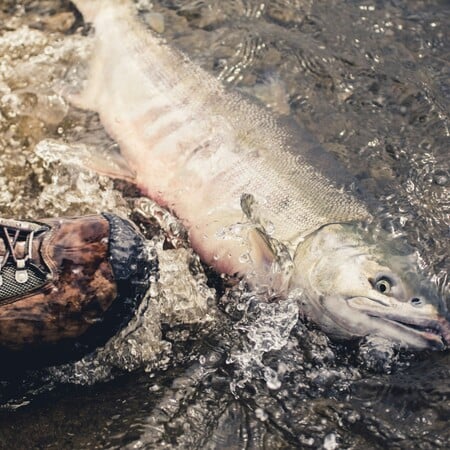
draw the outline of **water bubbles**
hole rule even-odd
[[[192,250],[182,248],[174,250],[162,250],[158,252],[158,257],[160,265],[159,276],[160,291],[158,300],[160,305],[162,316],[166,322],[172,325],[178,324],[207,323],[213,321],[215,314],[214,309],[208,301],[211,297],[215,297],[215,293],[213,289],[209,288],[206,283],[206,277],[200,265],[198,258],[193,254]]]
[[[433,180],[436,185],[441,186],[445,186],[448,184],[449,178],[448,174],[445,171],[441,170],[436,170],[434,173]]]
[[[326,435],[324,439],[323,445],[323,449],[326,450],[335,450],[339,448],[338,442],[337,442],[335,433],[331,433],[327,435]]]
[[[278,379],[278,374],[271,368],[266,366],[263,370],[263,375],[266,382],[268,388],[272,390],[278,390],[281,386],[281,382],[279,378]]]
[[[164,242],[168,243],[174,248],[183,248],[188,247],[189,243],[188,234],[186,229],[180,220],[179,220],[168,211],[160,206],[155,202],[147,198],[142,197],[135,200],[134,207],[134,211],[147,220],[154,223],[164,231]]]
[[[359,413],[355,411],[351,411],[346,417],[347,421],[351,424],[354,424],[361,419],[361,417]]]
[[[232,363],[237,367],[233,384],[234,389],[244,386],[258,373],[265,380],[267,387],[271,390],[278,390],[282,385],[280,377],[286,372],[286,367],[280,366],[278,372],[270,366],[264,363],[263,359],[265,354],[272,351],[278,351],[287,345],[291,331],[298,319],[298,307],[295,300],[285,300],[279,303],[267,303],[253,294],[246,294],[247,301],[238,304],[236,308],[244,313],[242,317],[234,326],[242,335],[243,341],[241,347],[232,350],[228,356],[227,363]]]
[[[398,361],[398,356],[396,353],[392,342],[382,337],[376,336],[368,337],[360,344],[358,357],[362,364],[368,369],[377,372],[390,373],[394,364]]]
[[[267,420],[269,416],[265,410],[261,408],[256,408],[255,411],[255,415],[259,420],[263,422]]]
[[[415,185],[413,180],[412,179],[408,179],[406,182],[405,187],[406,192],[411,193],[413,193],[415,189]]]
[[[245,264],[250,262],[251,260],[250,254],[247,252],[242,254],[241,254],[239,258],[239,262]]]
[[[300,443],[304,445],[305,446],[309,447],[313,447],[315,442],[313,437],[307,437],[302,434],[299,438]]]
[[[373,139],[374,140],[368,142],[367,145],[369,147],[375,147],[379,146],[381,142],[380,141],[378,138],[377,138]]]
[[[439,197],[448,183],[448,174],[435,169],[444,166],[441,160],[426,167],[430,192],[419,196],[425,185],[422,179],[424,155],[415,152],[413,143],[425,138],[426,130],[420,129],[417,136],[411,132],[417,107],[414,101],[401,103],[401,95],[420,98],[417,86],[438,95],[442,64],[419,71],[420,81],[411,70],[406,80],[397,61],[389,68],[385,54],[376,51],[365,37],[374,31],[384,33],[385,45],[390,43],[383,27],[402,31],[404,45],[410,49],[416,41],[406,39],[411,29],[424,45],[420,52],[424,55],[431,39],[421,39],[420,14],[414,14],[414,27],[405,27],[401,10],[390,4],[391,22],[383,22],[372,5],[361,5],[365,20],[363,28],[354,14],[355,22],[344,20],[349,8],[357,14],[359,6],[323,6],[335,15],[337,27],[351,22],[352,32],[327,39],[335,27],[324,26],[320,2],[315,7],[316,14],[303,15],[303,4],[312,2],[267,1],[265,11],[261,2],[213,2],[201,13],[220,16],[201,36],[211,40],[218,34],[220,69],[234,81],[244,77],[261,80],[269,63],[277,63],[278,47],[284,47],[278,69],[287,73],[270,85],[270,105],[275,91],[285,112],[289,112],[288,99],[300,99],[301,117],[320,130],[320,137],[327,143],[335,128],[344,145],[356,149],[366,146],[376,160],[387,136],[395,143],[394,177],[403,187],[405,178],[410,176],[414,184],[407,193],[418,216],[433,220],[426,204],[435,199],[436,211],[443,211],[446,199]],[[399,433],[389,428],[388,414],[395,415],[395,403],[408,410],[408,399],[416,390],[417,384],[407,385],[405,398],[390,397],[388,410],[380,406],[380,419],[372,401],[367,410],[344,388],[362,376],[347,357],[346,350],[333,347],[322,333],[297,322],[299,301],[307,311],[307,300],[299,294],[289,308],[281,304],[257,305],[264,300],[253,293],[254,299],[242,289],[236,309],[242,314],[230,325],[234,334],[218,336],[230,349],[227,364],[220,368],[227,374],[224,382],[240,400],[240,415],[235,411],[232,431],[245,433],[244,444],[251,448],[249,428],[256,417],[263,424],[252,434],[265,443],[292,446],[292,436],[298,437],[298,446],[329,449],[399,442]],[[8,130],[0,138],[0,146],[4,152],[0,161],[0,204],[8,214],[36,216],[44,212],[50,215],[87,213],[105,209],[129,215],[133,210],[110,181],[83,169],[82,148],[72,145],[37,145],[38,156],[33,155],[33,146],[44,138],[78,140],[87,134],[98,136],[100,127],[89,113],[69,110],[53,81],[66,75],[77,91],[83,71],[79,63],[69,70],[66,63],[88,56],[85,39],[78,35],[56,36],[8,20],[8,28],[0,37],[0,96],[13,96],[0,105],[0,126]],[[161,405],[171,414],[155,413],[151,404],[185,368],[181,366],[165,380],[154,369],[172,367],[174,358],[192,357],[203,368],[220,363],[183,345],[189,338],[198,339],[192,329],[171,332],[170,336],[183,342],[175,349],[164,339],[160,323],[180,324],[191,319],[193,324],[215,322],[215,292],[208,287],[204,273],[190,250],[183,252],[178,248],[190,248],[177,222],[164,231],[180,239],[170,240],[173,253],[162,264],[163,282],[153,275],[147,308],[139,311],[137,321],[94,357],[78,366],[60,370],[59,380],[82,383],[108,379],[117,367],[127,371],[144,366],[149,381],[133,411],[127,403],[129,391],[125,391],[121,400],[121,414],[111,415],[114,421],[124,421],[126,430],[136,430],[128,436],[109,423],[100,431],[101,445],[114,447],[105,434],[117,434],[116,443],[137,447],[150,447],[155,434],[162,438],[154,447],[169,448],[199,429],[204,433],[227,393],[225,388],[211,397],[212,388],[206,383],[182,392],[172,391]],[[427,383],[407,415],[418,405],[424,409],[427,396],[446,393],[439,390],[448,365],[444,359],[434,356],[433,364],[426,367]],[[323,90],[323,72],[318,64],[311,64],[310,71],[292,63],[293,54],[285,43],[292,39],[302,62],[310,63],[301,53],[317,53],[326,64],[335,91]],[[369,343],[361,345],[358,361],[362,367],[371,370],[381,353],[381,371],[391,371],[389,361],[397,356],[383,346],[376,354]],[[250,23],[252,36],[264,35],[264,27],[269,26],[268,39],[243,39],[237,59],[245,56],[248,67],[236,65],[236,55],[223,42],[224,36],[242,36]],[[400,443],[406,447],[417,438],[415,442],[445,447],[445,439],[432,438],[436,430],[420,427],[424,419],[409,427],[414,436]],[[413,227],[417,218],[397,195],[391,195],[388,209],[401,212],[393,218],[400,228]],[[371,101],[380,103],[383,113],[371,120],[367,108],[370,85],[375,78],[378,86]],[[224,21],[229,4],[247,6],[250,11],[243,23],[236,14]],[[222,231],[221,238],[239,240],[246,231],[244,224]],[[165,33],[179,32],[177,11],[171,10]],[[445,147],[435,139],[445,128],[432,133],[427,151],[434,153]],[[373,55],[368,62],[378,61],[384,70],[379,74],[363,60],[366,51]],[[206,419],[201,420],[195,408],[203,394]],[[442,376],[429,384],[429,371],[440,367]],[[203,48],[200,58],[206,67],[211,52]],[[335,399],[343,385],[344,391],[346,407]],[[156,236],[152,243],[162,252],[164,239]],[[182,17],[183,24],[198,20],[194,14]],[[351,168],[354,163],[349,152],[341,155]],[[385,165],[375,175],[387,182]],[[267,235],[275,234],[271,223],[264,223]],[[242,396],[246,387],[253,393],[247,402]],[[149,430],[148,437],[138,434],[146,425]],[[35,124],[26,118],[27,113],[37,116]],[[295,36],[297,27],[305,38],[299,41]],[[396,58],[398,47],[386,45]],[[439,101],[431,98],[432,109],[439,108]],[[381,379],[387,386],[394,379],[387,376]],[[192,37],[185,29],[180,40]],[[20,14],[25,15],[29,8],[20,6]],[[404,374],[395,392],[401,392]],[[343,429],[351,437],[343,444],[344,435]],[[428,422],[437,426],[442,422],[436,419]],[[402,123],[402,129],[395,128],[395,121]],[[419,110],[416,118],[428,116]],[[317,419],[328,413],[326,422]],[[261,23],[250,22],[254,15]],[[284,29],[283,22],[295,25]],[[266,13],[272,20],[265,24]],[[370,384],[367,376],[361,384]],[[342,95],[338,103],[333,96]],[[38,72],[29,70],[35,64]],[[9,149],[4,150],[3,137]],[[161,285],[167,287],[161,296]],[[284,431],[277,436],[277,427]],[[86,146],[96,147],[97,141]]]
[[[239,311],[245,311],[247,309],[247,305],[244,303],[240,303],[236,305],[236,309]]]

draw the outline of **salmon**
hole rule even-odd
[[[390,248],[389,237],[382,235],[379,242],[372,239],[360,224],[373,219],[366,203],[352,188],[354,182],[308,132],[295,123],[275,117],[265,108],[224,87],[219,81],[142,24],[129,1],[97,0],[74,0],[85,19],[94,25],[95,41],[88,80],[83,91],[70,99],[74,105],[97,112],[106,130],[118,144],[135,182],[148,197],[177,215],[186,227],[193,248],[205,262],[218,272],[245,278],[254,289],[272,296],[296,295],[308,299],[303,309],[310,318],[332,335],[351,338],[372,335],[386,336],[402,346],[418,348],[429,347],[443,348],[449,339],[450,329],[445,304],[429,281],[421,274],[416,260],[407,246],[398,254]]]

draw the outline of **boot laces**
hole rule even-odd
[[[3,239],[5,246],[5,253],[0,262],[0,287],[3,283],[2,271],[9,261],[12,261],[15,266],[15,278],[16,282],[22,284],[27,282],[29,278],[28,271],[28,264],[33,258],[33,240],[37,232],[44,231],[48,227],[35,223],[25,222],[7,219],[0,219],[0,238]],[[17,244],[24,241],[24,250],[20,256],[17,250]]]

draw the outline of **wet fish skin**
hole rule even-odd
[[[408,273],[417,274],[412,283],[392,262],[395,258],[389,250],[367,242],[369,238],[362,230],[346,224],[361,222],[371,218],[366,205],[347,189],[348,180],[334,160],[303,130],[294,124],[282,123],[263,108],[226,89],[214,78],[140,24],[128,2],[107,0],[74,0],[86,20],[93,22],[96,36],[91,71],[86,88],[73,102],[79,106],[97,111],[105,128],[119,144],[123,156],[136,176],[136,182],[146,194],[161,205],[173,210],[186,226],[193,247],[204,261],[220,272],[245,276],[255,287],[271,292],[302,291],[302,295],[311,301],[304,307],[315,321],[330,333],[344,338],[374,334],[393,338],[399,345],[417,348],[442,346],[450,328],[445,319],[445,304],[431,288],[423,296],[421,287],[426,281],[411,258],[403,257]],[[384,293],[375,290],[380,273],[393,284],[403,288]],[[346,250],[347,246],[364,256],[356,265]],[[317,242],[325,243],[331,240],[338,244],[318,246]],[[423,327],[422,331],[412,332],[412,326]],[[418,298],[421,305],[411,306]],[[428,336],[430,327],[436,330]]]
[[[362,220],[370,217],[365,205],[343,191],[344,182],[349,182],[333,169],[336,164],[306,132],[294,126],[283,126],[266,110],[248,101],[236,93],[227,91],[220,82],[166,44],[162,38],[144,29],[137,21],[127,2],[100,2],[76,2],[81,8],[84,4],[93,17],[97,39],[94,51],[95,57],[87,87],[74,103],[98,112],[107,131],[119,142],[122,154],[137,175],[136,182],[145,189],[149,196],[176,212],[189,228],[192,245],[206,261],[220,271],[248,273],[249,267],[238,267],[239,257],[245,253],[245,244],[228,258],[230,244],[220,247],[216,236],[224,229],[246,220],[241,208],[241,198],[246,192],[254,196],[262,217],[276,232],[276,237],[294,249],[305,235],[328,223]],[[258,256],[254,254],[254,263],[258,266]],[[101,5],[94,14],[94,4]],[[151,158],[151,164],[141,164]],[[247,240],[243,235],[236,240]]]

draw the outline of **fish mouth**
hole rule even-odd
[[[398,318],[386,316],[380,316],[369,314],[369,316],[385,322],[403,332],[406,332],[420,338],[426,342],[427,346],[438,350],[442,350],[448,347],[449,342],[448,337],[440,325],[440,322],[431,320],[427,323],[418,323],[413,321],[405,320],[405,318]]]
[[[360,304],[352,302],[352,300],[358,300],[361,298],[351,298],[349,302],[350,306],[365,314],[372,319],[388,324],[402,334],[406,334],[423,342],[424,346],[435,349],[442,350],[450,347],[450,313],[442,315],[438,313],[428,316],[425,315],[419,316],[412,310],[409,315],[405,312],[401,313],[394,313],[382,310],[385,308],[378,308],[374,310],[369,310],[367,303],[365,307]],[[383,305],[379,300],[373,301],[383,306],[388,308],[388,305]]]

